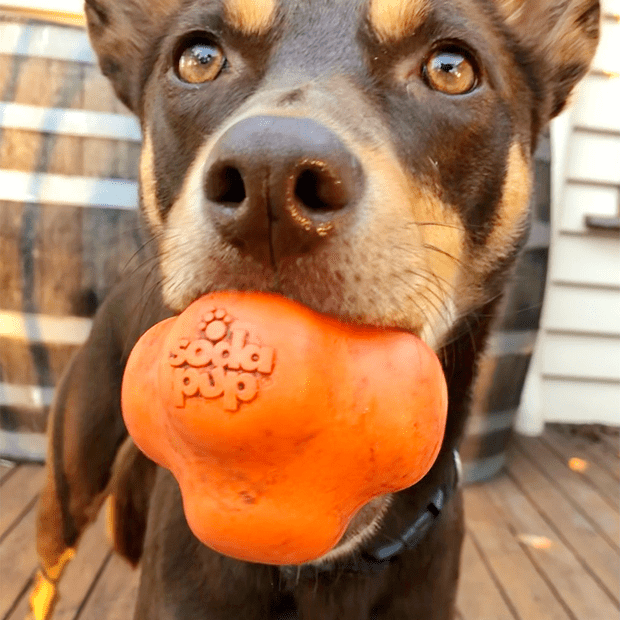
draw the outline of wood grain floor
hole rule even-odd
[[[567,428],[552,427],[540,439],[516,438],[511,448],[508,472],[493,481],[466,487],[467,536],[464,549],[458,602],[459,620],[612,620],[620,618],[620,490],[620,453],[617,435],[572,433]],[[34,542],[34,509],[44,470],[38,465],[1,463],[0,468],[0,620],[24,620],[27,610],[27,597],[36,565]],[[96,525],[87,532],[61,583],[61,596],[53,620],[130,620],[139,576],[109,550],[102,514]]]

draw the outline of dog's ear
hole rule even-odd
[[[598,0],[495,0],[495,1],[507,24],[522,45],[531,52],[534,62],[543,63],[541,74],[545,81],[544,88],[549,89],[550,97],[546,111],[549,119],[562,111],[574,86],[586,73],[595,52],[599,35],[600,5]]]
[[[181,4],[181,0],[85,0],[85,10],[89,32],[93,46],[98,56],[101,70],[111,81],[118,97],[135,113],[139,113],[140,98],[145,77],[144,66],[149,47],[153,45],[162,24],[166,23]]]

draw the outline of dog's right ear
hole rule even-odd
[[[157,37],[160,25],[167,22],[181,4],[181,0],[85,0],[85,9],[90,37],[94,48],[98,56],[101,70],[111,81],[120,100],[139,116],[142,90],[146,79],[144,66],[149,47]]]
[[[542,86],[547,92],[538,103],[544,121],[548,120],[561,112],[577,82],[586,74],[596,49],[599,35],[600,5],[599,0],[494,0],[509,27],[523,47],[531,53],[533,61],[537,63],[543,82]]]

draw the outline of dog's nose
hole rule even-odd
[[[227,130],[215,144],[206,167],[205,190],[207,210],[219,233],[230,243],[264,263],[305,253],[342,226],[351,217],[362,188],[363,176],[360,164],[334,132],[315,121],[305,118],[256,116],[242,120]]]

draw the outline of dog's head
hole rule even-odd
[[[347,320],[402,328],[420,335],[437,350],[471,327],[473,314],[478,329],[498,295],[527,232],[532,156],[539,130],[563,108],[575,83],[585,74],[598,40],[599,2],[593,0],[86,0],[90,33],[102,67],[120,97],[141,119],[144,139],[141,163],[142,212],[158,247],[164,300],[177,313],[200,295],[220,288],[276,291],[313,308]],[[457,397],[452,402],[462,401],[473,372],[470,359]]]
[[[598,39],[598,1],[594,0],[132,0],[86,0],[90,32],[104,72],[110,77],[120,98],[140,117],[144,136],[141,170],[142,208],[160,251],[164,299],[177,312],[203,293],[220,288],[277,291],[314,308],[350,320],[401,327],[420,334],[437,349],[461,318],[496,296],[526,232],[532,150],[540,127],[562,109],[575,82],[585,73]]]

